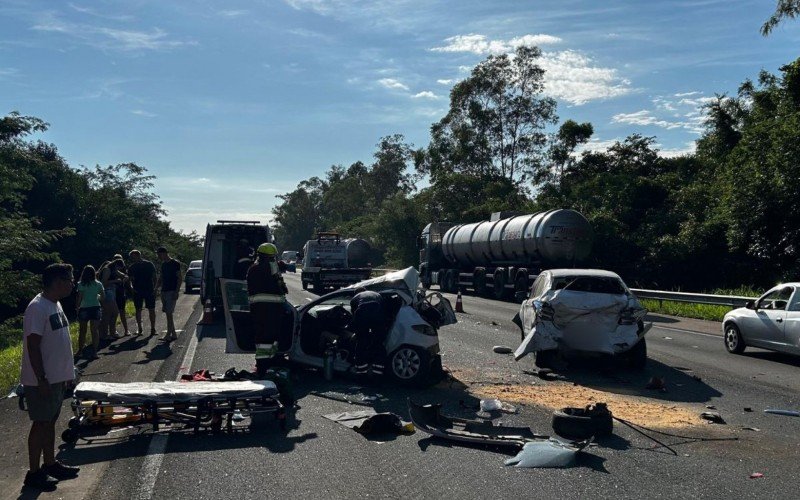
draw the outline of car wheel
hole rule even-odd
[[[557,349],[550,349],[552,350],[535,351],[535,365],[539,368],[553,368],[555,358],[557,354]]]
[[[739,329],[734,323],[728,323],[725,328],[724,339],[725,347],[728,352],[735,354],[740,354],[745,350],[746,346]]]
[[[642,337],[628,353],[628,361],[631,368],[635,370],[640,371],[645,368],[647,361],[647,355],[646,340]]]
[[[402,385],[411,386],[423,386],[427,381],[430,370],[430,356],[428,352],[420,348],[412,346],[405,345],[400,347],[389,355],[388,360],[388,373],[393,380]]]

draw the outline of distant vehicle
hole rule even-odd
[[[202,260],[194,260],[190,262],[184,278],[185,288],[185,292],[189,293],[192,289],[201,287],[202,279]]]
[[[444,292],[454,293],[460,289],[470,288],[480,295],[488,294],[498,299],[513,297],[515,293],[529,290],[531,284],[541,270],[560,266],[569,267],[585,259],[590,253],[593,237],[592,227],[584,216],[574,210],[559,209],[521,216],[518,212],[493,212],[489,221],[457,225],[441,222],[430,223],[424,228],[418,240],[420,255],[420,273],[423,286],[428,287],[436,285]]]
[[[441,369],[438,329],[457,321],[449,301],[436,292],[426,294],[419,287],[418,272],[413,268],[407,268],[324,295],[309,303],[288,308],[281,327],[291,338],[291,346],[286,354],[289,361],[316,368],[323,368],[326,353],[332,357],[334,372],[348,372],[352,366],[355,344],[354,334],[346,329],[351,317],[350,302],[358,286],[381,293],[391,305],[392,325],[383,345],[385,357],[386,375],[398,384],[418,386],[435,380]],[[227,327],[226,353],[254,353],[255,346],[250,317],[246,283],[242,281],[222,279],[222,284],[225,294],[225,316]]]
[[[234,278],[237,261],[245,255],[258,247],[261,243],[272,242],[272,235],[268,226],[262,224],[258,221],[223,221],[212,224],[208,224],[205,239],[204,256],[202,267],[201,298],[203,303],[210,299],[214,307],[222,307],[222,296],[219,282],[219,278]]]
[[[722,326],[725,347],[728,352],[736,354],[742,353],[746,347],[750,346],[797,355],[800,354],[800,282],[793,282],[775,286],[756,300],[748,302],[745,307],[732,310],[724,316]]]
[[[296,251],[283,251],[280,256],[280,260],[281,260],[288,264],[291,263],[295,263],[297,260],[297,256],[298,252]]]
[[[316,239],[307,241],[302,251],[303,257],[301,276],[302,287],[306,291],[310,286],[315,294],[322,294],[326,289],[343,287],[371,278],[372,268],[368,261],[371,247],[365,240],[357,238],[341,239],[339,234],[335,232],[319,232]]]
[[[602,354],[618,356],[626,359],[634,369],[643,369],[647,359],[645,335],[653,324],[644,325],[643,319],[647,312],[618,275],[609,271],[590,269],[555,269],[544,271],[537,277],[527,298],[525,292],[519,292],[520,299],[525,299],[513,321],[521,328],[522,342],[514,353],[517,360],[532,352],[536,355],[536,365],[543,368],[553,368],[557,358],[570,358],[583,354]]]

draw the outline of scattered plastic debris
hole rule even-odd
[[[510,347],[506,346],[498,345],[493,347],[493,352],[499,354],[511,354],[513,351]]]
[[[662,337],[666,340],[674,340],[670,337],[664,336],[666,337]]]
[[[708,421],[712,423],[721,424],[726,424],[725,420],[722,417],[718,412],[704,412],[700,414],[701,418]]]
[[[501,411],[509,413],[516,413],[517,411],[516,407],[507,403],[502,402],[498,399],[482,399],[479,406],[481,411],[489,412],[496,411]]]
[[[742,430],[747,430],[757,432],[761,431],[759,430],[761,429],[754,427],[742,427]]]
[[[743,411],[748,412],[753,412],[753,409],[750,407],[745,407],[743,410]]]
[[[787,416],[800,417],[800,411],[789,410],[773,409],[767,409],[763,411],[765,413],[778,415]]]
[[[495,326],[499,326],[499,323],[495,321],[491,321],[491,325]]]
[[[763,473],[755,472],[748,477],[751,479],[763,478],[764,476],[764,474]]]
[[[708,409],[715,410],[717,409],[716,406],[712,405],[706,405],[707,410]]]
[[[232,420],[235,422],[239,422],[244,420],[245,418],[241,411],[237,410],[232,415]]]
[[[589,441],[577,446],[572,444],[564,443],[555,439],[550,439],[545,441],[539,441],[529,442],[524,445],[522,449],[515,457],[505,460],[504,464],[508,466],[512,465],[519,468],[548,468],[567,467],[573,465],[575,461],[576,454],[589,444]]]

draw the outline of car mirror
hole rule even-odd
[[[753,310],[755,310],[757,309],[756,304],[756,302],[752,300],[748,301],[747,301],[745,305],[745,308]]]
[[[527,292],[522,291],[518,291],[515,295],[515,298],[517,302],[523,302],[527,297]]]

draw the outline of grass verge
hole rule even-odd
[[[21,319],[14,319],[6,322],[0,326],[0,397],[4,397],[19,382],[20,367],[22,352],[22,334]],[[79,323],[75,321],[70,324],[70,334],[73,352],[77,352]],[[128,301],[125,308],[128,320],[134,318],[134,310],[132,301]],[[87,327],[87,342],[91,343],[91,333]]]

